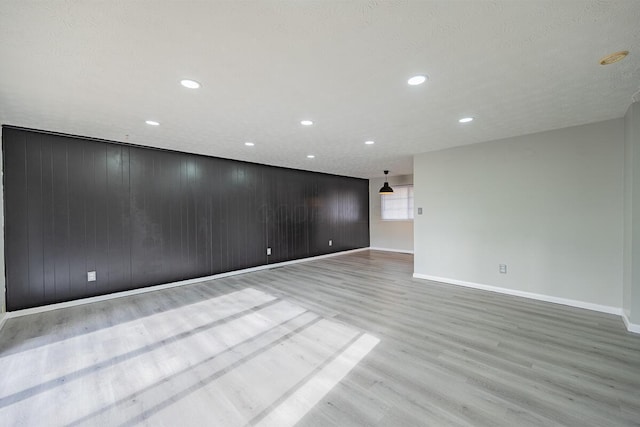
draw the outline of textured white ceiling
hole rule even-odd
[[[461,145],[621,117],[640,86],[640,0],[382,1],[168,1],[57,1],[0,0],[0,123],[9,124],[289,167],[362,177],[382,176],[382,169],[391,169],[391,175],[412,173],[412,154]],[[621,49],[632,52],[624,61],[606,67],[598,65],[598,58]],[[431,78],[423,86],[409,87],[405,80],[423,72]],[[181,78],[198,79],[204,86],[195,92],[178,85]],[[457,119],[474,115],[475,122],[462,126]],[[298,123],[303,118],[313,119],[316,125],[306,128]],[[162,124],[154,128],[143,123],[150,118]],[[373,146],[363,145],[368,138],[377,141]],[[255,147],[245,147],[244,141],[254,141]]]

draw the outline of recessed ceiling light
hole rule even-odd
[[[467,118],[463,118],[459,119],[459,122],[462,123],[467,123],[472,121],[475,119],[472,117],[465,117]]]
[[[307,155],[307,158],[311,159],[315,158],[315,155],[309,154],[311,155]]]
[[[200,83],[196,81],[187,79],[184,79],[180,81],[181,85],[182,85],[187,88],[194,89],[200,88]]]
[[[256,145],[252,142],[245,142],[244,144],[247,146],[253,146]]]
[[[426,76],[422,75],[418,75],[410,78],[407,82],[410,85],[419,85],[425,82],[427,78]]]
[[[374,141],[370,140],[366,141],[365,142],[366,145],[371,145],[375,143]]]
[[[309,120],[302,120],[300,123],[305,126],[309,126],[313,125],[313,121]]]
[[[629,53],[628,51],[620,51],[611,54],[604,57],[600,59],[600,65],[609,65],[617,62],[625,58]]]
[[[156,121],[150,120],[146,120],[145,123],[152,126],[159,126],[160,123]]]

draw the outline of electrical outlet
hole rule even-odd
[[[507,272],[507,265],[505,264],[499,264],[499,272],[503,274],[506,274]]]
[[[328,246],[332,246],[332,240],[329,240],[328,244],[330,245]]]
[[[271,254],[271,249],[269,246],[266,250],[267,257],[268,256],[272,255]]]
[[[87,272],[87,281],[89,282],[96,281],[96,271],[91,271]]]
[[[423,210],[420,206],[418,209],[418,215],[422,215],[423,211]]]

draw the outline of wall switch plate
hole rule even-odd
[[[506,274],[507,272],[507,265],[505,264],[499,264],[499,272],[503,274]]]
[[[329,240],[329,244],[328,242],[329,246],[332,246],[332,240]]]
[[[271,249],[269,246],[266,250],[266,252],[267,256],[271,255]]]
[[[420,206],[417,210],[418,210],[418,215],[422,215],[423,210],[422,209]]]
[[[87,272],[87,281],[89,282],[96,281],[96,271],[91,271]]]

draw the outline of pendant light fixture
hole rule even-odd
[[[393,194],[393,190],[389,185],[387,181],[387,178],[389,171],[387,170],[384,171],[385,177],[385,182],[383,186],[379,191],[379,194],[384,195]]]

